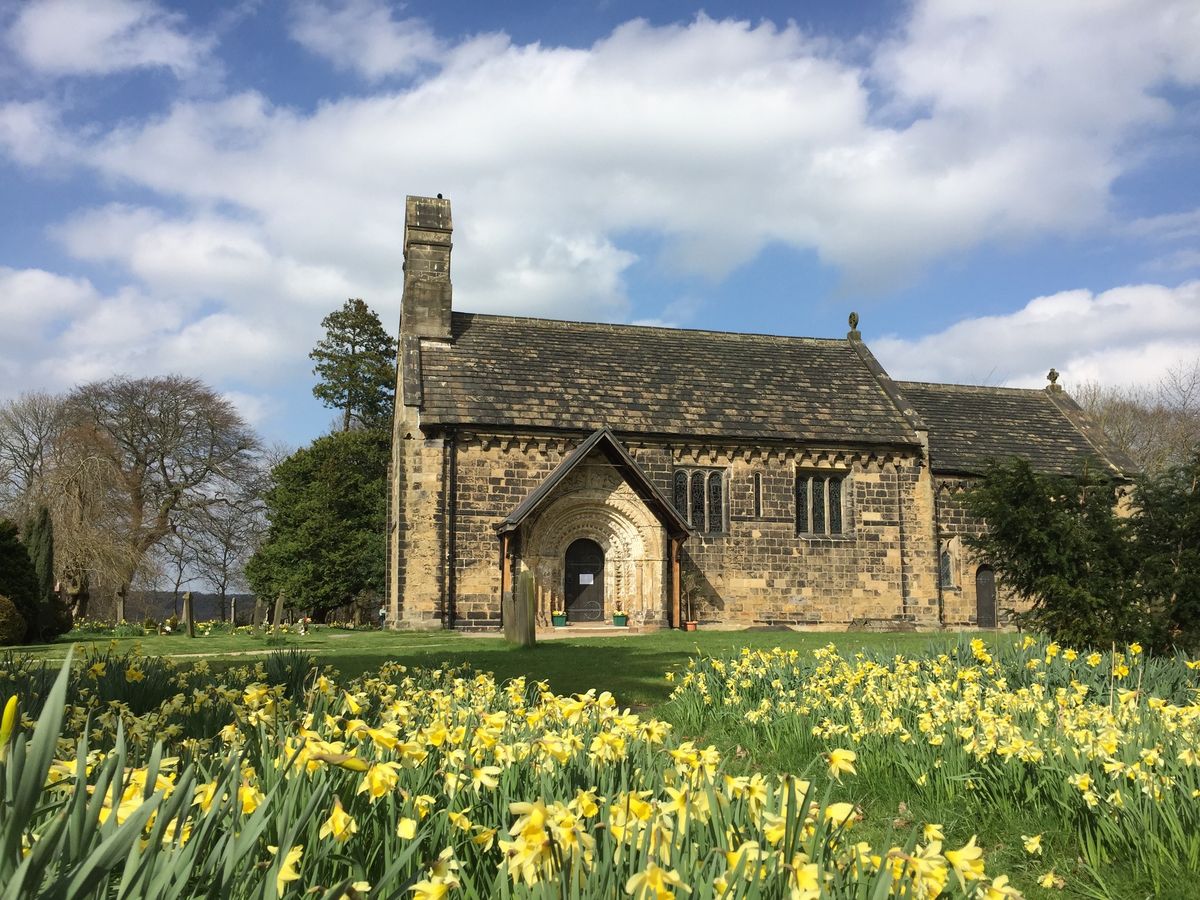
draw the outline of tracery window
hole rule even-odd
[[[704,533],[722,533],[726,531],[725,523],[727,519],[725,481],[725,470],[706,468],[676,469],[673,480],[675,508],[696,531]]]
[[[939,580],[943,589],[956,590],[960,587],[959,578],[959,554],[961,546],[961,539],[956,536],[941,543],[939,555]]]
[[[844,533],[844,475],[798,471],[796,478],[796,526],[798,534],[823,535],[839,535]]]

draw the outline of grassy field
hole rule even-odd
[[[92,695],[94,722],[111,733],[110,697],[168,712],[128,724],[145,746],[160,736],[214,735],[234,711],[219,684],[235,680],[235,698],[248,679],[289,686],[286,696],[314,702],[298,684],[312,685],[311,669],[300,659],[300,681],[272,680],[272,651],[298,651],[337,671],[341,686],[392,661],[417,669],[465,666],[494,674],[497,684],[517,676],[546,681],[557,695],[609,690],[620,704],[673,723],[675,741],[717,746],[731,775],[797,772],[865,816],[854,834],[881,848],[899,844],[924,823],[939,823],[948,848],[963,846],[974,834],[987,849],[990,872],[1008,872],[1028,897],[1200,897],[1178,873],[1200,863],[1200,828],[1194,811],[1200,794],[1200,763],[1195,755],[1195,677],[1181,659],[1143,659],[1140,648],[1084,655],[1013,635],[966,633],[927,634],[764,631],[680,633],[555,639],[523,651],[494,636],[320,629],[306,635],[217,634],[190,639],[183,635],[122,638],[78,635],[30,650],[47,661],[62,659],[74,643],[81,683]],[[829,780],[826,754],[835,746],[856,748],[858,773],[844,782]],[[176,696],[191,696],[194,690],[211,696],[192,711],[169,712]],[[173,660],[181,669],[175,674],[150,660],[129,653]],[[227,671],[257,661],[269,670],[263,674]],[[1031,834],[1043,844],[1035,853],[1025,847]],[[1037,753],[1023,763],[1012,759],[1018,753]],[[451,704],[473,703],[469,691]],[[765,653],[737,658],[745,648]],[[365,808],[363,823],[377,821]]]
[[[668,698],[671,687],[663,674],[680,669],[695,655],[724,656],[738,653],[742,647],[809,650],[833,642],[845,654],[861,649],[916,654],[958,643],[958,635],[849,632],[801,632],[783,631],[691,632],[668,631],[624,637],[567,638],[544,641],[531,649],[512,648],[500,638],[468,636],[452,632],[414,632],[322,630],[305,635],[288,635],[275,644],[247,635],[216,634],[192,640],[182,635],[115,638],[70,635],[55,643],[27,648],[31,654],[48,659],[62,659],[71,643],[77,645],[76,653],[113,646],[122,651],[138,647],[145,654],[172,658],[179,663],[206,658],[214,666],[250,663],[276,649],[301,649],[310,653],[320,665],[331,665],[347,678],[376,670],[387,661],[428,668],[463,663],[492,673],[501,681],[518,676],[548,681],[555,692],[567,694],[594,689],[611,691],[621,704],[642,708],[657,706]],[[1008,636],[994,636],[994,640],[1007,641]]]

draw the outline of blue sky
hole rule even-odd
[[[842,336],[849,310],[858,310],[864,336],[894,377],[1037,386],[1052,365],[1071,383],[1148,384],[1200,353],[1200,8],[1190,0],[1041,0],[783,4],[576,2],[500,4],[311,0],[189,4],[149,0],[0,0],[0,399],[31,389],[59,390],[109,374],[185,371],[224,390],[269,439],[303,443],[334,419],[312,396],[308,355],[323,315],[351,296],[363,296],[394,329],[399,309],[404,195],[444,193],[454,202],[456,309],[820,336]]]

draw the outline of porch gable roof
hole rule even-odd
[[[587,457],[595,450],[602,452],[613,466],[666,529],[671,537],[683,540],[689,536],[691,529],[670,501],[648,476],[645,471],[633,458],[607,425],[591,434],[556,467],[547,478],[519,503],[507,517],[494,527],[501,534],[513,532],[535,512],[565,478]]]

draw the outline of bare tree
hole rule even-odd
[[[87,523],[103,522],[119,552],[111,559],[119,617],[123,614],[123,599],[149,552],[172,532],[173,522],[221,502],[216,492],[223,484],[237,484],[254,475],[258,441],[231,404],[196,379],[176,375],[135,379],[122,376],[76,388],[64,401],[62,436],[64,470],[69,472],[78,497],[73,506],[83,532]]]
[[[1137,463],[1140,470],[1147,473],[1159,472],[1170,466],[1183,463],[1200,448],[1200,360],[1172,367],[1157,384],[1149,387],[1103,386],[1096,383],[1086,383],[1075,388],[1073,394],[1082,407],[1088,411],[1111,442]]]
[[[53,445],[58,430],[63,398],[43,392],[28,392],[0,405],[0,509],[16,521],[23,521],[44,498]]]
[[[155,585],[164,585],[173,595],[173,614],[177,619],[181,613],[181,600],[184,589],[192,584],[197,578],[196,568],[198,556],[198,550],[192,533],[194,529],[187,524],[177,522],[154,550],[153,555],[157,564],[157,576],[154,580]]]
[[[193,537],[195,549],[195,570],[219,597],[220,618],[224,619],[228,612],[228,594],[244,587],[244,567],[257,546],[265,529],[265,509],[257,486],[239,493],[230,492],[221,502],[208,505],[198,519]]]

